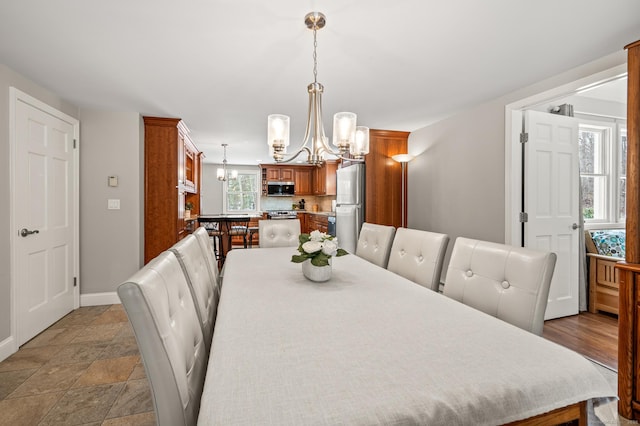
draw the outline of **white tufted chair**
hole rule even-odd
[[[361,228],[355,254],[360,257],[383,268],[387,267],[389,256],[395,233],[395,227],[368,223],[364,222]]]
[[[220,292],[216,277],[209,266],[209,262],[197,238],[193,235],[188,235],[168,249],[175,254],[180,264],[187,279],[187,282],[196,306],[196,312],[200,321],[205,343],[205,347],[208,353],[211,344],[219,299]]]
[[[196,238],[200,244],[209,265],[211,274],[215,277],[218,282],[218,285],[221,286],[219,275],[218,263],[216,257],[214,248],[210,237],[208,231],[204,226],[200,226],[192,233]]]
[[[185,426],[196,425],[208,358],[200,325],[193,300],[183,271],[173,252],[165,251],[155,258],[125,282],[119,286],[117,291],[134,331],[150,385],[157,424],[171,426]]]
[[[261,220],[258,222],[259,226],[259,248],[276,247],[297,247],[299,244],[299,237],[301,233],[300,219],[276,219],[274,220]]]
[[[449,264],[444,289],[444,295],[538,335],[542,333],[550,285],[555,267],[556,257],[555,253],[540,251],[459,237],[456,240]]]
[[[439,290],[440,278],[444,257],[449,239],[448,235],[419,230],[403,228],[397,228],[392,246],[387,269],[436,292]]]

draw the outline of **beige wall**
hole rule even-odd
[[[9,241],[11,232],[18,231],[10,229],[10,165],[9,132],[10,127],[9,118],[10,94],[8,89],[12,86],[73,117],[78,118],[78,109],[58,96],[32,82],[0,63],[0,199],[5,201],[0,204],[0,348],[5,339],[9,338],[11,334],[11,304],[10,281],[12,272],[10,266],[10,250]]]
[[[623,50],[614,54],[459,113],[441,121],[411,133],[408,143],[408,152],[418,156],[408,165],[408,227],[448,234],[451,238],[443,270],[444,279],[449,257],[456,238],[462,236],[503,243],[505,238],[505,107],[512,103],[623,64],[627,61]]]

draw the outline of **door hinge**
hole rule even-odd
[[[75,139],[73,139],[73,148],[76,149],[77,144],[77,140]]]
[[[73,280],[73,286],[76,287],[77,285],[77,277],[74,277]]]
[[[524,143],[528,142],[528,133],[524,132],[522,133],[520,133],[520,143]]]
[[[524,212],[520,212],[519,215],[519,220],[521,223],[525,223],[528,222],[528,213]]]

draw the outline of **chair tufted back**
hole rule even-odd
[[[444,257],[449,239],[448,235],[419,230],[403,228],[397,228],[392,246],[387,269],[436,292],[439,290],[440,278]]]
[[[456,240],[448,268],[443,294],[454,299],[538,335],[542,332],[550,285],[555,266],[556,253],[537,251],[529,249],[470,239],[460,237]]]
[[[263,248],[270,247],[297,247],[299,244],[299,237],[301,233],[300,219],[277,219],[273,220],[259,220],[259,247]]]
[[[173,252],[165,251],[155,258],[125,282],[119,286],[117,291],[133,328],[151,389],[157,424],[171,426],[184,426],[196,424],[207,364],[208,355],[205,349],[202,332],[192,297],[183,271]]]
[[[361,228],[355,254],[360,257],[383,268],[387,267],[389,256],[395,233],[395,227],[368,223],[364,222]]]
[[[218,285],[217,281],[208,264],[209,262],[203,251],[197,238],[193,235],[188,235],[172,246],[169,250],[174,253],[185,274],[192,296],[196,306],[196,312],[201,324],[206,350],[210,351],[211,341],[216,317],[220,291]]]
[[[201,225],[192,233],[198,241],[207,259],[207,263],[210,267],[210,271],[217,281],[219,286],[221,286],[221,283],[219,279],[219,273],[218,264],[212,242],[207,229]]]

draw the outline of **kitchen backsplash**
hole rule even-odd
[[[261,211],[274,210],[292,210],[292,205],[294,204],[298,205],[299,201],[303,199],[305,200],[305,211],[312,211],[313,205],[318,204],[318,211],[331,211],[332,207],[332,200],[335,200],[335,197],[327,196],[305,196],[283,197],[273,197],[261,196]]]

